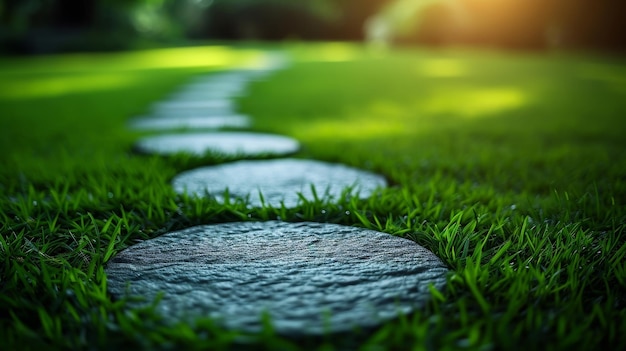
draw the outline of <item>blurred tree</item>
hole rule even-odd
[[[131,39],[147,27],[155,27],[156,22],[162,23],[161,27],[174,27],[168,13],[161,10],[167,1],[173,3],[188,0],[0,0],[0,43],[5,50],[23,52],[40,52],[69,50],[118,49],[127,48]]]
[[[200,30],[192,34],[198,37],[204,37],[234,39],[245,39],[278,40],[288,38],[313,39],[323,37],[323,32],[328,23],[327,14],[316,7],[315,1],[264,0],[214,0],[212,4],[208,7],[204,16],[204,22]]]
[[[214,0],[204,16],[205,23],[202,29],[194,34],[198,36],[204,36],[234,39],[248,38],[272,40],[290,38],[338,40],[359,40],[363,38],[363,27],[366,19],[377,11],[387,0],[303,0],[299,1],[285,0]]]
[[[397,41],[419,43],[432,45],[457,44],[492,46],[507,48],[540,49],[552,47],[626,50],[626,1],[615,0],[428,0],[394,0],[378,14],[386,19],[394,30]]]
[[[367,20],[380,11],[386,4],[390,2],[389,0],[331,0],[337,12],[337,16],[334,25],[335,29],[333,35],[334,39],[353,40],[363,40],[365,36],[364,28]]]

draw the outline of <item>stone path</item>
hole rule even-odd
[[[367,199],[377,188],[386,186],[386,180],[382,176],[356,169],[340,164],[331,164],[311,160],[289,159],[241,161],[200,168],[181,173],[172,180],[174,189],[179,193],[186,193],[204,196],[208,193],[213,196],[219,201],[223,201],[222,194],[228,188],[230,198],[249,198],[249,203],[254,206],[270,205],[278,209],[283,205],[288,208],[294,207],[301,203],[299,194],[310,201],[314,201],[316,197],[323,200],[336,200],[340,198],[343,192],[349,190],[351,195]],[[316,190],[314,195],[312,187]]]
[[[314,334],[348,331],[355,327],[370,327],[423,306],[429,298],[429,283],[440,289],[445,283],[446,268],[436,256],[412,241],[370,230],[331,224],[311,223],[290,223],[270,221],[233,223],[200,226],[166,234],[133,246],[121,252],[107,263],[108,289],[113,296],[140,295],[152,301],[160,290],[165,293],[158,309],[173,321],[192,321],[197,317],[213,317],[225,327],[254,332],[260,330],[263,313],[269,314],[277,333],[288,335]],[[302,203],[299,194],[310,201],[317,197],[330,202],[343,195],[367,198],[377,189],[387,186],[383,176],[341,165],[311,160],[276,159],[239,161],[190,170],[175,177],[171,184],[177,192],[214,197],[221,201],[221,194],[228,189],[230,196],[248,199],[250,206],[296,207]],[[156,131],[182,129],[237,127],[244,128],[250,126],[250,118],[237,113],[233,98],[244,95],[248,82],[264,78],[286,64],[282,56],[268,56],[265,68],[255,70],[241,70],[197,78],[164,101],[155,103],[151,115],[130,120],[129,127]],[[202,132],[152,135],[137,141],[137,150],[164,155],[185,151],[196,155],[213,152],[245,157],[259,154],[286,155],[299,150],[298,141],[283,136],[241,132],[208,131]]]
[[[167,234],[133,246],[119,254],[108,263],[109,291],[115,295],[124,295],[129,280],[129,293],[154,299],[158,291],[166,292],[157,308],[168,318],[192,322],[195,317],[212,317],[227,328],[255,332],[262,329],[262,317],[265,312],[271,317],[276,332],[288,335],[321,334],[325,331],[348,331],[356,327],[370,327],[422,306],[428,301],[428,283],[440,289],[445,283],[446,268],[435,255],[409,240],[370,230],[332,224],[310,223],[246,222],[199,226]]]
[[[136,143],[136,148],[142,152],[169,155],[183,152],[201,156],[209,152],[232,156],[250,156],[271,154],[272,155],[284,155],[294,153],[298,150],[300,146],[298,142],[292,138],[276,135],[256,133],[236,132],[206,132],[200,133],[167,134],[147,137],[140,140]]]
[[[169,117],[162,117],[158,118],[152,117],[141,117],[132,119],[129,124],[130,128],[138,130],[164,130],[187,129],[199,130],[204,129],[239,128],[246,128],[251,126],[251,121],[249,117],[244,115],[230,114],[232,115],[212,115],[208,116],[194,115],[184,117],[173,115]]]

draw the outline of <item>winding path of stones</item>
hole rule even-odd
[[[264,316],[268,314],[278,334],[291,335],[331,333],[376,326],[403,313],[408,313],[423,306],[429,298],[429,284],[440,290],[444,285],[447,269],[435,255],[410,240],[371,230],[339,225],[307,222],[295,223],[270,221],[230,223],[199,226],[168,233],[125,249],[107,263],[108,289],[115,296],[140,295],[152,300],[161,292],[165,293],[157,308],[173,322],[182,321],[191,322],[198,317],[211,317],[227,328],[255,332],[262,329]],[[198,78],[172,95],[170,99],[155,103],[151,115],[130,120],[129,128],[154,131],[187,129],[188,133],[158,134],[137,141],[137,150],[165,155],[181,152],[202,155],[208,152],[244,157],[258,155],[284,156],[298,152],[299,142],[288,137],[242,131],[236,132],[216,131],[220,128],[249,128],[252,124],[251,118],[237,113],[233,98],[245,94],[246,85],[251,81],[261,79],[287,64],[283,57],[268,54],[267,64],[259,69],[242,69]],[[296,207],[302,198],[333,200],[345,195],[367,198],[377,189],[386,186],[385,177],[339,164],[330,164],[313,160],[276,158],[268,160],[244,160],[190,170],[175,177],[171,183],[176,192],[202,196],[213,196],[220,202],[227,189],[230,197],[246,198],[251,206]]]

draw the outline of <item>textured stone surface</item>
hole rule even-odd
[[[202,116],[178,116],[173,113],[171,117],[159,116],[145,117],[135,118],[129,121],[129,127],[133,129],[142,130],[157,130],[180,129],[208,129],[231,128],[243,128],[251,126],[250,117],[243,115],[221,115],[201,117]]]
[[[241,161],[214,166],[200,168],[181,173],[173,179],[173,188],[180,193],[185,192],[203,197],[206,193],[221,201],[223,192],[228,189],[230,197],[249,198],[251,205],[259,207],[262,203],[259,192],[263,195],[264,202],[275,207],[280,207],[282,201],[286,207],[296,207],[300,201],[298,193],[310,201],[314,200],[314,196],[311,186],[315,188],[318,198],[327,199],[339,198],[347,188],[352,188],[351,194],[357,194],[362,198],[368,197],[378,187],[386,186],[386,180],[379,175],[338,164],[332,164],[311,160],[289,159]]]
[[[177,109],[233,109],[233,101],[226,99],[207,99],[205,100],[168,100],[156,103],[154,106],[155,108],[160,110]]]
[[[172,321],[191,321],[196,317],[213,317],[227,328],[257,332],[261,327],[261,313],[268,313],[276,330],[282,334],[317,334],[325,332],[347,331],[355,327],[369,327],[421,307],[429,298],[428,285],[432,283],[438,290],[444,286],[447,269],[435,255],[412,241],[374,231],[331,224],[270,222],[246,222],[200,226],[166,234],[133,246],[121,252],[107,264],[108,287],[113,296],[139,295],[152,300],[160,290],[165,293],[157,308]]]
[[[237,97],[245,96],[245,90],[222,91],[214,90],[207,91],[205,90],[199,90],[188,89],[190,90],[181,89],[171,95],[170,98],[172,100],[176,100],[180,101],[191,100],[218,99],[236,98]]]
[[[160,135],[147,137],[139,140],[136,145],[137,149],[143,152],[161,154],[165,155],[183,152],[190,153],[196,155],[201,155],[211,152],[233,156],[250,156],[267,154],[278,155],[290,154],[296,152],[299,148],[299,143],[294,139],[282,136],[276,135],[256,133],[234,132],[207,132],[203,133],[191,133]]]
[[[204,92],[208,93],[217,92],[240,93],[246,90],[248,84],[244,82],[231,82],[200,82],[190,83],[182,87],[179,91],[183,93],[188,92]]]
[[[168,100],[156,103],[154,105],[152,109],[153,114],[161,116],[166,115],[171,115],[175,114],[184,116],[202,114],[207,115],[224,114],[233,113],[235,109],[234,103],[230,100],[226,99],[200,100],[186,100]]]

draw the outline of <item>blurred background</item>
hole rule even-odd
[[[375,45],[475,46],[530,50],[562,49],[616,51],[623,52],[626,48],[626,1],[616,0],[296,0],[0,0],[0,50],[4,53],[24,54],[75,51],[121,50],[151,45],[173,45],[187,43],[194,40],[245,40],[268,41],[300,40],[313,41],[367,41]]]

